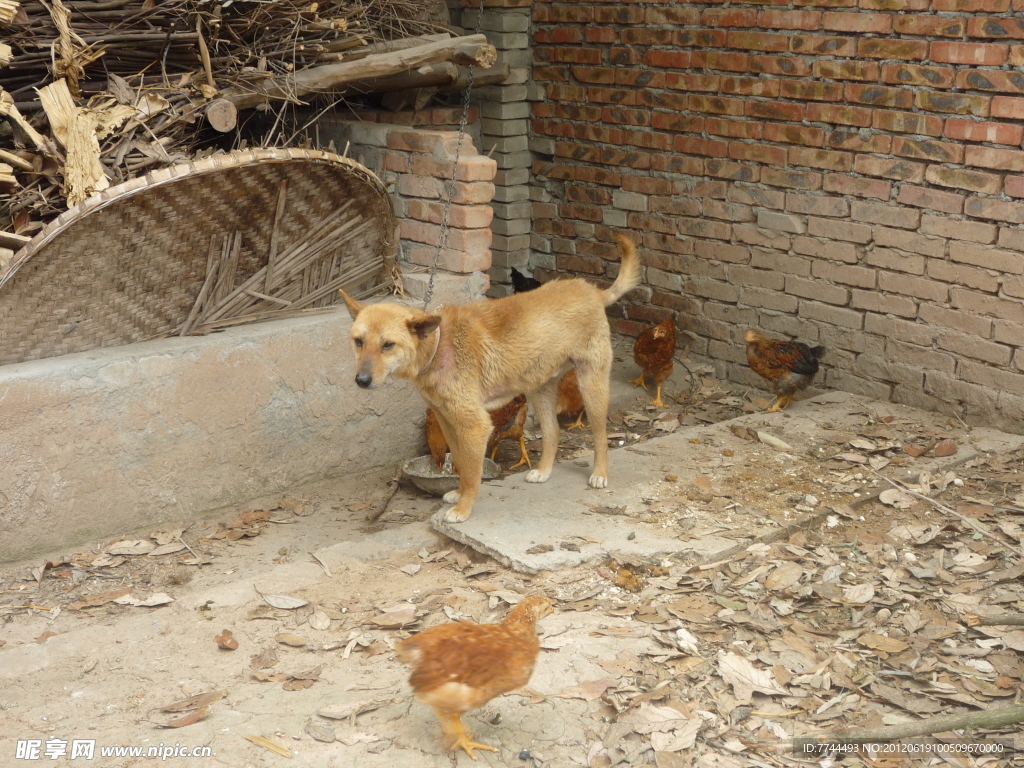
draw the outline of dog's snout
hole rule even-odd
[[[356,375],[355,380],[358,386],[362,388],[369,388],[372,384],[373,379],[370,374],[361,372]]]

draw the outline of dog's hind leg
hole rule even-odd
[[[445,513],[445,519],[449,522],[462,522],[469,517],[479,492],[487,443],[494,426],[487,411],[481,407],[478,411],[467,411],[451,414],[453,422],[450,427],[457,433],[459,476],[459,483],[458,497],[453,507]],[[451,494],[446,494],[445,501],[449,500]]]
[[[609,400],[610,355],[607,360],[602,359],[596,362],[577,362],[576,369],[580,391],[590,423],[594,446],[594,465],[593,472],[589,480],[589,486],[596,488],[606,488],[608,483],[608,462],[607,415]]]
[[[549,479],[556,457],[560,433],[560,426],[557,419],[557,401],[560,376],[556,376],[528,397],[540,426],[542,434],[542,453],[537,467],[526,474],[525,481],[533,483],[542,483]]]

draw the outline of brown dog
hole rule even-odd
[[[527,482],[544,483],[551,475],[560,436],[556,410],[559,379],[574,366],[593,436],[595,459],[589,484],[597,489],[607,487],[607,447],[606,420],[612,351],[605,308],[640,283],[640,265],[633,242],[619,235],[622,257],[620,272],[612,287],[603,290],[582,279],[554,280],[532,291],[503,298],[441,308],[434,314],[396,304],[362,305],[341,292],[354,320],[351,336],[357,361],[356,384],[370,389],[391,375],[412,380],[438,420],[460,474],[460,489],[445,495],[444,500],[455,505],[445,514],[448,521],[461,522],[468,518],[478,494],[488,438],[493,427],[488,411],[503,405],[522,392],[528,396],[542,430],[542,453],[538,466],[526,474]]]

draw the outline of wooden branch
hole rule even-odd
[[[994,616],[985,617],[981,616],[967,616],[967,622],[968,626],[1024,626],[1024,614],[1020,613],[1007,613]]]
[[[474,72],[473,83],[474,88],[483,86],[501,84],[508,78],[511,69],[507,63],[501,63],[486,69],[476,68]],[[469,68],[465,66],[458,66],[459,74],[457,79],[449,85],[439,88],[439,92],[444,93],[458,91],[464,91],[469,85]]]
[[[428,65],[449,61],[486,67],[492,66],[496,60],[496,49],[487,43],[484,35],[480,34],[440,41],[402,50],[370,55],[362,59],[310,68],[286,77],[269,78],[261,83],[227,88],[220,94],[240,109],[251,108],[274,99],[294,100],[311,93],[326,91],[351,83],[394,75]]]
[[[388,486],[380,498],[379,498],[370,506],[365,515],[365,521],[375,521],[386,511],[389,504],[399,488],[402,471],[399,466],[393,479],[388,482]]]
[[[20,249],[24,245],[32,238],[22,235],[16,234],[12,232],[0,231],[0,247],[10,248],[16,251]]]
[[[364,44],[356,50],[343,49],[339,51],[336,47],[317,56],[318,61],[328,62],[333,61],[353,61],[365,58],[370,55],[387,53],[412,48],[430,43],[443,41],[451,39],[451,35],[447,33],[427,35],[413,37],[390,41],[386,41],[368,44]],[[349,48],[355,48],[357,45],[350,45]]]
[[[418,69],[389,76],[351,83],[344,86],[339,90],[341,94],[350,94],[386,93],[426,87],[435,87],[452,84],[456,81],[459,74],[458,67],[450,62],[441,62],[435,64],[427,65]]]
[[[993,729],[1024,722],[1024,704],[991,710],[960,715],[954,715],[938,717],[890,726],[868,731],[859,731],[848,734],[833,734],[796,738],[776,748],[780,751],[800,750],[804,745],[827,744],[857,744],[884,743],[902,739],[930,735],[949,731],[983,729]]]

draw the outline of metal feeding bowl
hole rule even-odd
[[[425,492],[437,496],[441,496],[450,491],[459,489],[459,475],[438,471],[432,456],[428,454],[406,461],[402,466],[402,474],[417,487]],[[497,463],[485,457],[482,476],[483,480],[493,480],[500,476],[501,468]]]

